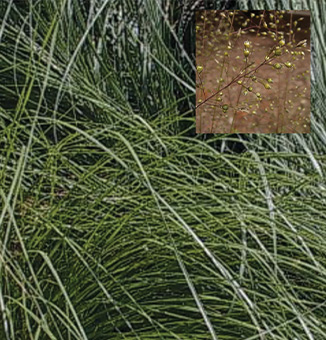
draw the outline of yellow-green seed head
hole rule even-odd
[[[245,48],[244,52],[243,52],[245,57],[248,57],[250,53],[250,51],[246,49]]]
[[[250,42],[248,40],[244,42],[244,44],[245,48],[249,48],[250,46]]]
[[[280,56],[282,53],[281,49],[277,48],[274,53],[275,53],[276,56]]]

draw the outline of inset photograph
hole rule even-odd
[[[196,12],[196,133],[310,133],[310,11],[277,11],[204,10]]]

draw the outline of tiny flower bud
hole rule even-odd
[[[200,72],[203,70],[203,66],[197,66],[197,71]]]
[[[274,53],[275,53],[276,56],[280,56],[282,53],[281,49],[277,48]]]
[[[228,105],[223,105],[222,108],[224,111],[228,110]]]
[[[279,45],[282,46],[286,45],[285,44],[285,41],[283,39],[279,41]]]
[[[291,68],[292,67],[292,63],[290,62],[285,62],[285,66],[288,68]]]
[[[248,40],[244,42],[244,46],[247,48],[251,47],[250,46],[250,42]]]
[[[273,83],[273,79],[271,78],[269,78],[267,79],[268,83]]]
[[[250,53],[250,51],[246,49],[245,48],[244,52],[243,52],[245,57],[248,57]]]

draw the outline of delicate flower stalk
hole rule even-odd
[[[218,86],[216,90],[210,89],[211,94],[195,107],[201,107],[205,102],[209,109],[211,104],[208,100],[215,98],[215,112],[213,117],[218,114],[216,108],[221,111],[219,124],[228,124],[222,119],[230,115],[237,106],[233,91],[238,85],[238,103],[254,110],[258,114],[262,112],[272,111],[274,107],[266,109],[260,102],[275,101],[274,92],[283,93],[282,73],[280,70],[289,69],[286,76],[294,79],[297,75],[296,70],[300,70],[301,66],[295,60],[300,60],[310,51],[302,48],[306,43],[305,39],[296,44],[294,33],[300,24],[295,27],[292,23],[287,29],[283,22],[288,19],[284,17],[282,24],[278,25],[280,21],[280,11],[274,11],[274,15],[270,20],[268,15],[262,10],[259,15],[251,13],[247,17],[240,17],[239,25],[244,24],[242,28],[233,29],[233,16],[238,12],[225,12],[227,20],[221,20],[218,24],[225,25],[226,31],[223,26],[218,33],[223,40],[215,39],[216,47],[209,50],[217,64],[217,69],[221,70],[219,75],[215,78]],[[272,48],[267,45],[256,43],[247,38],[241,39],[242,34],[249,36],[251,31],[255,32],[262,42],[270,39]],[[281,72],[276,72],[280,78],[274,87],[275,78],[268,78],[268,66]],[[255,53],[255,48],[259,46],[266,47],[265,54]],[[239,117],[234,116],[231,125],[231,131],[237,131],[235,122]],[[218,93],[226,90],[228,94],[228,99]],[[266,69],[266,73],[260,73],[260,69]],[[202,72],[203,68],[198,67],[197,71]],[[286,116],[286,111],[284,107],[282,112]],[[275,127],[283,123],[278,121]],[[293,97],[301,97],[299,93]],[[215,128],[211,123],[211,127],[215,132]],[[238,46],[239,38],[242,43]],[[197,64],[204,64],[200,60]],[[212,33],[207,35],[214,37]],[[241,49],[244,55],[241,56]],[[205,76],[207,71],[205,66]],[[205,114],[210,114],[209,110]]]

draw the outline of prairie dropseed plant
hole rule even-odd
[[[0,0],[0,340],[255,340],[324,340],[326,331],[326,183],[326,138],[324,100],[326,72],[323,1],[304,0],[314,12],[312,83],[314,87],[312,134],[264,134],[230,135],[228,131],[241,131],[245,125],[254,131],[262,126],[262,114],[280,116],[278,121],[265,120],[265,128],[273,131],[283,126],[281,106],[285,107],[284,114],[297,113],[290,126],[308,130],[307,107],[309,70],[299,69],[299,62],[306,63],[310,56],[305,44],[305,21],[293,15],[291,34],[287,13],[243,12],[243,19],[238,20],[238,11],[202,18],[195,28],[194,11],[214,2],[220,9],[236,2],[215,0],[43,0]],[[206,111],[201,131],[225,127],[226,135],[195,135],[195,91],[198,109]],[[236,3],[237,8],[262,8],[272,0],[241,0]],[[200,60],[195,60],[193,30],[198,31]],[[274,3],[290,8],[299,7],[299,0],[281,0]],[[288,24],[281,35],[279,28],[284,19]],[[273,56],[278,45],[282,52],[280,56]],[[289,91],[284,91],[286,74]],[[279,70],[272,67],[276,63],[283,65]]]
[[[196,114],[201,125],[196,127],[199,133],[251,132],[260,133],[286,133],[309,132],[310,110],[310,85],[309,74],[310,66],[309,57],[304,57],[311,52],[307,47],[310,31],[309,11],[304,16],[293,11],[198,11],[196,18],[196,48],[197,62],[205,68],[205,75],[199,80],[197,76],[197,85],[211,95],[200,101],[197,97]],[[224,111],[210,104],[221,90],[227,93],[222,100],[233,113],[225,117]],[[236,113],[240,106],[248,109],[248,116],[246,121],[233,122],[237,117]],[[290,107],[285,99],[298,98]],[[276,110],[271,112],[268,105],[272,102],[276,105]],[[304,115],[298,114],[299,105],[304,107]],[[251,109],[251,105],[255,105],[255,110]],[[298,31],[299,26],[304,29]]]

